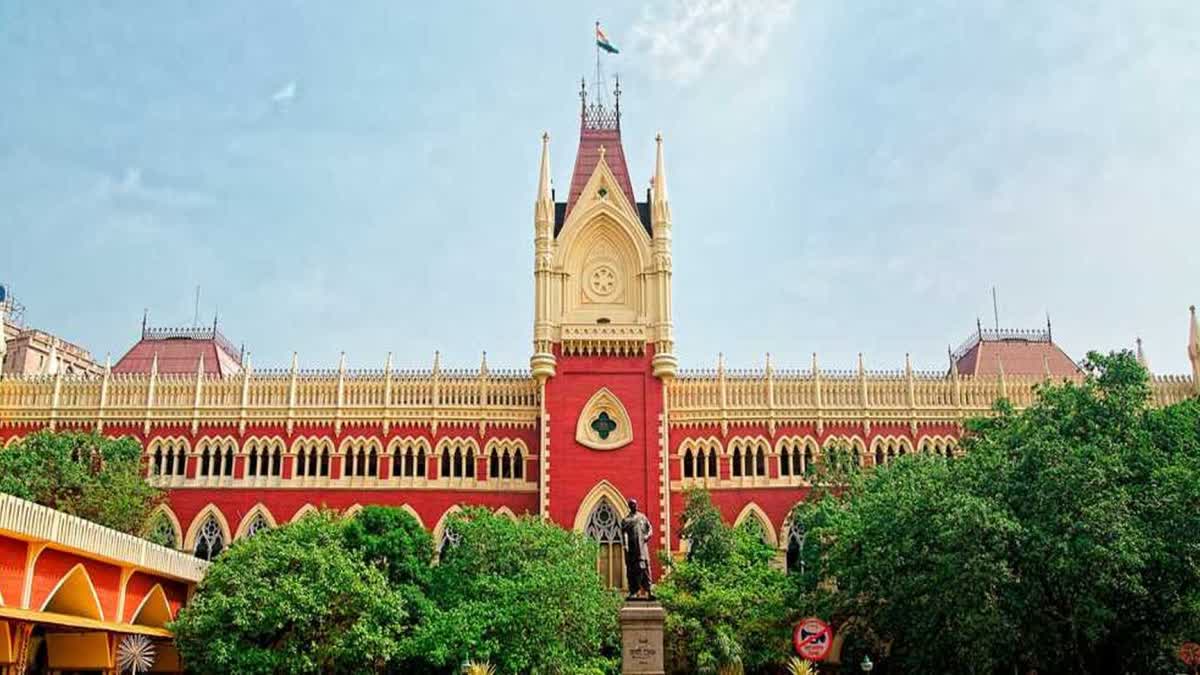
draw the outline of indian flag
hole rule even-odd
[[[597,46],[609,53],[617,54],[619,51],[609,40],[597,22],[596,27],[596,34]]]

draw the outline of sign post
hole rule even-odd
[[[793,643],[797,654],[806,659],[815,662],[823,661],[828,655],[833,643],[833,634],[829,625],[819,618],[811,617],[801,621],[794,627],[793,636]]]

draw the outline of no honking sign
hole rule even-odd
[[[819,618],[811,617],[803,620],[794,626],[793,639],[794,646],[798,655],[811,661],[823,661],[829,653],[833,640],[833,636],[829,625]]]

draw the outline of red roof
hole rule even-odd
[[[618,185],[632,207],[636,204],[620,136],[619,123],[606,128],[598,128],[589,124],[586,114],[581,127],[580,140],[571,181],[566,210],[568,216],[599,162],[601,145],[605,148],[605,160],[617,181]]]
[[[233,349],[232,344],[217,331],[208,329],[187,329],[173,330],[151,329],[143,332],[143,337],[113,367],[113,373],[150,373],[155,356],[157,356],[159,374],[196,374],[202,354],[204,362],[204,371],[207,375],[220,376],[240,372],[242,368],[239,354]]]
[[[1048,368],[1052,377],[1076,377],[1081,371],[1068,355],[1047,337],[1043,339],[1026,337],[1002,337],[993,339],[985,334],[967,343],[955,356],[959,374],[994,377],[999,375],[1002,363],[1005,375],[1021,375],[1044,376]]]

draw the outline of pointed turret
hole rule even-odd
[[[542,145],[539,174],[537,199],[535,206],[535,227],[540,234],[544,230],[547,234],[553,225],[554,215],[553,195],[551,185],[549,144],[550,137],[548,133],[544,132],[542,136]]]
[[[1193,375],[1193,381],[1198,391],[1200,391],[1200,324],[1197,319],[1196,312],[1196,308],[1193,304],[1190,308],[1191,320],[1190,330],[1188,344],[1188,355],[1191,363]]]
[[[1135,341],[1136,347],[1135,355],[1138,363],[1148,370],[1149,370],[1148,362],[1143,349],[1143,340],[1138,336]]]
[[[671,220],[665,166],[662,133],[657,133],[656,138],[656,161],[651,193],[651,205],[652,227],[656,229],[662,224],[670,224]]]

